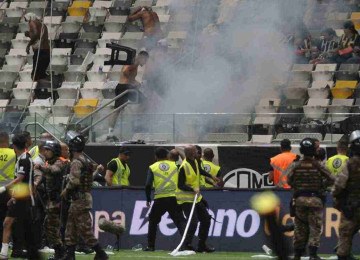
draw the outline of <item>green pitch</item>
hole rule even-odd
[[[209,254],[198,254],[189,256],[185,256],[173,257],[169,255],[167,251],[146,252],[138,251],[137,252],[125,250],[118,252],[114,252],[114,255],[109,255],[109,259],[126,259],[137,260],[150,259],[148,260],[155,259],[173,260],[176,259],[194,259],[194,260],[198,259],[211,260],[244,259],[250,260],[251,259],[257,260],[258,259],[277,259],[275,258],[271,258],[261,257],[257,258],[251,256],[258,255],[266,255],[263,253],[253,253],[231,252],[220,252]],[[94,255],[77,255],[75,259],[93,259]],[[328,256],[324,256],[323,254],[324,259],[337,259],[334,255],[330,258]]]

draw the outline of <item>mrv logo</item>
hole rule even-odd
[[[264,188],[269,188],[273,187],[273,183],[269,181],[269,173],[260,174],[260,173],[251,169],[245,168],[240,168],[231,171],[224,176],[224,187],[233,188],[249,188],[253,189]]]
[[[238,212],[234,209],[217,209],[216,212],[209,210],[210,215],[217,221],[215,223],[212,219],[209,232],[209,236],[216,237],[224,236],[229,237],[239,236],[241,237],[248,238],[254,236],[258,231],[260,227],[260,217],[255,211],[247,209],[240,212]],[[130,230],[130,235],[146,235],[148,232],[148,215],[150,211],[146,206],[146,201],[136,201],[135,204]],[[159,226],[159,230],[163,235],[168,236],[174,235],[178,231],[167,213],[163,216]]]

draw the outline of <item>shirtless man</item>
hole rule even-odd
[[[158,41],[163,37],[163,33],[161,29],[159,18],[156,12],[155,12],[149,7],[138,7],[133,14],[129,15],[128,20],[130,22],[136,21],[141,19],[144,29],[144,44],[147,49],[150,49],[156,46]]]
[[[26,51],[29,55],[30,49],[31,46],[34,52],[33,57],[33,69],[31,75],[34,81],[38,81],[38,80],[46,78],[46,70],[50,62],[50,50],[48,36],[48,30],[46,25],[42,23],[34,13],[27,13],[24,17],[26,22],[28,22],[29,26],[29,31],[25,32],[25,36],[29,37],[30,41],[27,46]],[[43,30],[42,37],[41,34],[42,29]],[[41,38],[41,44],[40,41],[40,36]]]
[[[135,79],[137,75],[138,69],[139,66],[143,66],[147,63],[149,56],[149,54],[145,51],[141,51],[137,56],[133,65],[127,65],[123,66],[120,76],[120,80],[118,86],[117,84],[115,92],[116,96],[117,96],[122,93],[126,90],[131,89],[136,89],[140,87],[141,83],[140,83]],[[122,97],[115,101],[115,107],[118,107],[128,101],[129,98],[131,98],[131,95],[126,95]]]

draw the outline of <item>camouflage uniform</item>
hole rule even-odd
[[[60,197],[62,180],[65,173],[66,165],[67,164],[59,159],[55,159],[53,160],[49,160],[47,166],[42,166],[41,169],[46,179],[45,185],[48,198],[47,209],[47,214],[45,222],[47,237],[49,241],[50,245],[55,246],[62,245],[60,234],[60,228],[61,224],[60,219],[60,205],[61,199]]]
[[[339,259],[346,259],[351,253],[352,241],[353,237],[360,228],[360,188],[359,190],[360,182],[360,156],[355,156],[349,160],[348,164],[343,168],[342,173],[339,174],[334,186],[333,193],[334,199],[338,202],[343,199],[342,204],[337,207],[341,211],[341,217],[339,229],[339,240],[337,252]]]
[[[92,197],[90,193],[93,179],[91,165],[83,155],[80,155],[79,157],[72,160],[70,166],[70,172],[67,185],[65,189],[70,196],[71,200],[65,234],[65,244],[68,246],[75,246],[78,241],[78,236],[82,237],[86,245],[93,247],[98,244],[98,242],[93,233],[92,228],[92,223],[90,215],[90,211],[92,207]]]
[[[295,209],[295,222],[294,245],[294,249],[301,252],[305,251],[307,243],[311,252],[312,247],[316,251],[320,244],[320,240],[324,205],[321,197],[323,189],[334,182],[334,178],[326,168],[322,166],[314,159],[310,157],[305,157],[304,159],[293,163],[288,170],[288,184],[294,189]]]

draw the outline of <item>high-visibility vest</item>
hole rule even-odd
[[[186,181],[185,179],[185,184],[190,187],[194,189],[195,188],[200,188],[200,176],[199,167],[197,162],[195,159],[196,171],[194,171],[194,170],[190,163],[185,159],[182,163],[180,167],[180,171],[183,167],[185,173]],[[192,191],[188,191],[178,190],[176,193],[177,200],[179,204],[188,203],[193,203],[195,197],[195,193]],[[202,197],[200,194],[197,199],[197,203],[201,201]]]
[[[34,146],[29,152],[30,155],[33,160],[39,155],[39,148],[38,146]]]
[[[338,154],[329,158],[326,163],[326,166],[330,172],[334,175],[338,175],[342,170],[346,163],[349,159],[349,157],[345,155]]]
[[[200,187],[205,187],[206,180],[205,182],[205,176],[201,175],[200,176]],[[203,165],[203,160],[200,160],[200,164],[199,162],[198,164],[200,168],[201,169],[205,171],[204,164]],[[198,162],[197,159],[196,162]]]
[[[271,165],[273,169],[274,183],[274,185],[287,189],[290,189],[290,187],[287,183],[287,180],[286,171],[290,164],[296,159],[297,155],[291,152],[284,152],[272,158],[271,159]]]
[[[216,177],[220,170],[220,166],[214,164],[213,162],[204,160],[201,162],[203,162],[204,170],[211,175],[211,176]],[[201,176],[205,183],[204,185],[206,188],[210,188],[214,187],[214,184],[210,184],[204,180],[206,179],[210,182],[213,183],[212,179],[209,178],[204,176]]]
[[[117,164],[117,170],[113,175],[112,180],[112,184],[115,185],[128,186],[130,185],[129,180],[130,173],[130,169],[126,163],[126,168],[123,164],[119,158],[115,158],[110,161],[115,161]]]
[[[167,160],[164,160],[156,162],[149,167],[154,176],[154,184],[155,194],[154,198],[156,199],[170,197],[175,197],[178,184],[178,169],[175,162]]]
[[[13,149],[9,148],[0,148],[0,182],[10,181],[14,179],[15,168],[16,160],[16,155]]]

